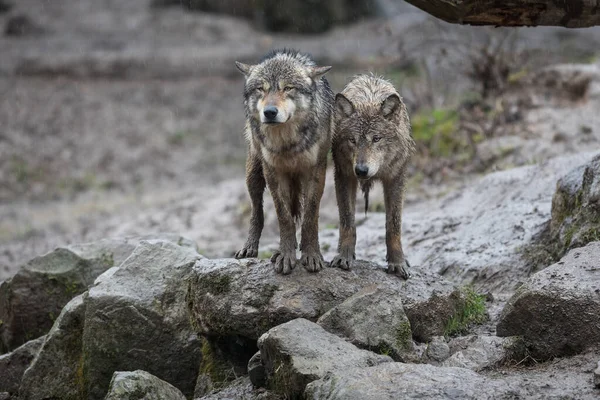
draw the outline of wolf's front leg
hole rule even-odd
[[[318,232],[319,208],[324,189],[326,173],[326,159],[323,159],[323,165],[319,165],[313,173],[307,175],[303,181],[305,197],[305,209],[303,222],[301,232],[301,249],[302,253],[301,262],[305,269],[311,272],[318,272],[324,267],[325,263],[320,251]]]
[[[339,234],[338,253],[331,262],[331,267],[338,267],[345,270],[349,270],[352,262],[355,258],[356,231],[355,218],[355,209],[357,185],[357,179],[352,175],[347,174],[336,166],[335,171],[335,185],[339,214]]]
[[[295,266],[296,260],[296,236],[295,224],[292,213],[291,184],[291,179],[283,174],[277,174],[272,170],[265,170],[265,175],[273,200],[278,218],[280,234],[280,246],[279,250],[275,251],[271,258],[274,268],[277,273],[289,274]]]
[[[401,237],[402,211],[403,206],[404,184],[404,174],[399,178],[393,179],[383,182],[385,206],[386,210],[386,241],[387,251],[388,273],[393,273],[406,280],[411,276],[407,268],[409,265],[405,260],[402,248]]]
[[[261,159],[250,149],[246,164],[246,182],[247,188],[251,201],[251,213],[249,234],[246,242],[242,248],[235,255],[236,259],[257,257],[259,242],[264,223],[263,202],[263,196],[266,184]]]

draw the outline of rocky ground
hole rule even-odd
[[[354,71],[372,69],[393,74],[399,36],[409,43],[439,31],[463,38],[469,28],[440,25],[408,5],[388,21],[373,20],[336,28],[319,36],[271,35],[233,17],[184,12],[181,8],[152,9],[147,1],[52,3],[23,0],[0,12],[0,94],[0,397],[30,399],[129,398],[141,392],[157,398],[256,399],[297,398],[334,399],[396,398],[597,399],[600,323],[600,229],[599,224],[600,64],[587,63],[526,70],[498,100],[513,118],[496,134],[477,143],[476,156],[465,165],[426,158],[415,160],[404,213],[403,243],[414,277],[406,283],[384,273],[384,217],[380,191],[373,192],[370,213],[358,215],[357,265],[349,272],[329,268],[315,275],[298,268],[289,276],[276,276],[266,260],[277,246],[277,223],[268,195],[265,227],[258,260],[236,261],[228,258],[244,242],[250,209],[243,181],[241,78],[233,67],[233,60],[251,61],[270,47],[284,45],[301,48],[340,70],[329,75],[336,91]],[[575,60],[590,56],[600,30],[543,29],[526,31],[521,46],[541,52],[563,48]],[[325,259],[333,258],[337,244],[337,213],[330,172],[321,208],[320,242]],[[398,81],[409,105],[417,112],[420,96],[410,81]],[[470,83],[453,73],[458,93]],[[448,71],[439,66],[437,79],[448,80]]]

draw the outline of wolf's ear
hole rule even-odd
[[[355,111],[355,107],[354,106],[343,94],[339,93],[336,95],[335,102],[336,108],[343,116],[348,117],[352,115]]]
[[[235,64],[239,71],[241,72],[246,76],[248,76],[250,74],[252,67],[251,65],[246,64],[236,61]]]
[[[317,79],[319,78],[329,71],[332,67],[330,66],[326,66],[322,67],[311,67],[309,72],[309,76],[313,79]]]
[[[380,110],[382,115],[385,117],[390,117],[400,106],[401,102],[399,96],[395,94],[393,94],[389,96],[382,102]]]

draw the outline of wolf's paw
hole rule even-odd
[[[410,269],[410,263],[406,260],[405,260],[401,263],[389,263],[388,266],[387,272],[390,274],[394,274],[400,277],[405,280],[410,279],[411,275],[408,270],[409,267]]]
[[[248,246],[244,246],[243,248],[235,253],[235,258],[237,259],[250,258],[254,258],[258,256],[258,248]]]
[[[276,273],[281,273],[285,275],[289,274],[295,266],[296,260],[295,255],[291,255],[285,254],[278,250],[274,252],[271,258],[271,262],[273,263],[274,267]]]
[[[355,253],[352,251],[341,250],[339,254],[334,257],[330,264],[331,267],[335,267],[340,268],[344,270],[349,270],[353,261],[355,260]]]
[[[324,267],[325,263],[322,256],[319,252],[314,253],[303,254],[301,258],[301,263],[307,271],[312,272],[318,272]]]

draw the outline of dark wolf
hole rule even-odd
[[[247,119],[245,133],[248,144],[246,171],[246,181],[252,207],[249,235],[244,247],[236,253],[235,258],[256,257],[264,222],[263,209],[263,193],[266,185],[271,192],[278,218],[280,233],[280,248],[270,258],[277,273],[289,274],[296,264],[296,222],[301,220],[301,262],[308,271],[316,272],[322,269],[324,261],[320,251],[318,236],[319,207],[324,188],[328,150],[331,144],[331,121],[333,110],[334,95],[327,81],[323,76],[331,67],[327,66],[318,67],[309,56],[290,50],[276,50],[264,57],[262,61],[254,66],[236,62],[237,67],[245,76],[244,101]]]
[[[345,269],[349,269],[355,257],[356,231],[355,218],[355,205],[357,186],[361,186],[366,202],[365,212],[368,205],[368,195],[374,181],[380,180],[383,184],[386,215],[386,236],[388,271],[405,279],[409,278],[401,242],[401,225],[407,166],[411,157],[415,151],[415,144],[411,136],[410,123],[406,107],[397,91],[390,82],[372,75],[360,75],[353,78],[346,86],[343,91],[336,96],[332,148],[336,194],[339,211],[340,225],[338,255],[332,260],[331,265]]]

